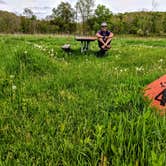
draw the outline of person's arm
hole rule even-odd
[[[113,36],[113,33],[111,31],[110,34],[107,38],[106,45],[108,45],[108,43],[112,40]]]
[[[96,34],[97,39],[98,38],[103,38],[103,37],[98,31]]]
[[[103,37],[104,36],[100,35],[99,31],[96,35],[96,36],[100,42],[104,45],[105,45],[105,42],[103,41]]]
[[[108,37],[109,38],[113,38],[114,35],[111,31],[110,34]]]

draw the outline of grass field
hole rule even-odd
[[[166,73],[166,39],[154,38],[146,38],[116,37],[112,43],[112,48],[105,57],[100,58],[96,57],[97,43],[91,44],[91,51],[85,55],[81,55],[79,50],[80,44],[72,38],[68,39],[72,46],[73,52],[69,55],[63,52],[60,48],[66,41],[66,39],[52,36],[24,36],[0,35],[0,145],[0,165],[31,165],[86,166],[105,166],[109,165],[116,166],[166,166],[166,119],[149,107],[149,103],[145,102],[143,96],[143,88],[154,80]]]

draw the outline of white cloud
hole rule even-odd
[[[0,0],[0,4],[6,4],[6,2],[2,0]]]

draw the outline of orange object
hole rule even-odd
[[[150,84],[145,88],[145,96],[149,98],[152,102],[151,101],[151,106],[157,108],[155,109],[159,110],[161,115],[164,115],[166,112],[166,75],[163,76]]]

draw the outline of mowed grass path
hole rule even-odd
[[[166,39],[152,38],[140,38],[118,37],[113,40],[112,44],[112,48],[105,57],[99,58],[95,56],[97,49],[97,41],[91,45],[91,51],[86,55],[81,55],[79,50],[80,44],[72,38],[68,39],[72,46],[73,52],[69,55],[63,52],[60,47],[67,42],[67,38],[62,38],[51,36],[24,36],[0,35],[0,145],[0,165],[53,165],[76,166],[96,166],[100,164],[102,166],[110,165],[117,166],[144,166],[166,166],[166,124],[165,117],[162,117],[149,107],[149,103],[145,102],[143,96],[143,88],[154,80],[166,73]]]

